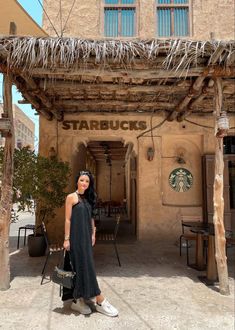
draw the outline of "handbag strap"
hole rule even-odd
[[[70,251],[67,251],[69,256],[69,260],[71,268],[73,274],[75,274],[74,268],[72,262],[71,258],[71,254]],[[64,255],[65,257],[66,250],[64,250]]]
[[[69,257],[69,261],[72,273],[75,274],[74,268],[72,262],[71,258],[71,254],[70,251],[68,251],[64,249],[63,248],[63,253],[61,259],[59,263],[60,264],[58,265],[63,267],[64,263],[65,255],[67,251]]]

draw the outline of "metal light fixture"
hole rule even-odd
[[[104,154],[106,156],[110,154],[110,151],[107,149],[105,149]]]
[[[226,111],[222,111],[220,115],[217,119],[217,130],[216,137],[221,138],[222,138],[227,135],[229,128],[229,119],[227,115]]]
[[[152,147],[149,147],[147,150],[147,157],[148,161],[152,161],[153,160],[155,151],[154,150]]]
[[[186,164],[186,162],[181,154],[180,156],[176,157],[177,163],[182,164]]]

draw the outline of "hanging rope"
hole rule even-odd
[[[157,125],[153,127],[152,127],[149,129],[145,131],[139,135],[138,134],[137,139],[147,133],[154,130],[155,129],[163,125],[164,123],[167,119],[166,117],[164,120]]]
[[[59,4],[60,10],[59,9],[60,17],[60,32],[61,38],[63,34],[62,25],[62,7],[61,0],[60,0]]]
[[[196,123],[196,122],[186,119],[184,119],[185,121],[200,127],[212,129],[214,129],[214,127],[209,126]]]
[[[37,0],[43,10],[43,11],[48,19],[57,36],[58,38],[59,36],[59,35],[55,27],[50,19],[50,18],[47,13],[46,10],[45,10],[43,5],[42,4],[41,0]]]
[[[63,34],[66,28],[68,21],[70,17],[75,4],[76,0],[74,0],[71,7],[65,23],[61,33],[61,36],[63,36]]]

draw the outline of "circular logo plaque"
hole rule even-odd
[[[193,176],[191,173],[191,172],[184,168],[176,168],[178,169],[174,169],[170,174],[169,179],[169,183],[172,189],[173,189],[177,192],[185,192],[189,190],[192,186],[193,182]]]

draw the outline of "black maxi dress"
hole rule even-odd
[[[71,260],[74,270],[76,273],[74,287],[72,290],[63,288],[63,293],[62,300],[75,299],[82,297],[86,299],[97,296],[101,293],[97,282],[93,256],[92,243],[92,210],[91,206],[83,196],[78,194],[79,202],[72,207],[71,223],[70,230],[70,252]],[[64,265],[64,269],[67,270],[71,269],[68,252],[66,252]]]

